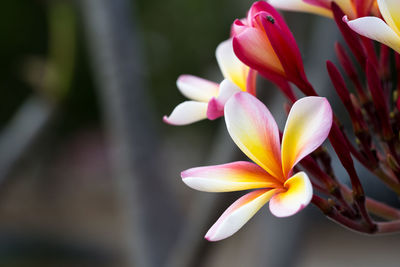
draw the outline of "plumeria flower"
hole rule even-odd
[[[345,16],[344,19],[352,30],[353,30],[359,34],[382,43],[390,47],[399,53],[400,53],[400,0],[377,0],[380,12],[385,21],[377,17],[371,17],[371,16],[359,18],[354,20],[349,20]]]
[[[174,125],[185,125],[199,121],[207,118],[213,120],[223,116],[224,105],[231,95],[240,91],[246,91],[255,94],[255,84],[256,72],[245,65],[234,55],[232,44],[232,38],[221,43],[216,50],[216,57],[222,73],[225,79],[219,84],[191,75],[181,75],[177,81],[177,86],[181,93],[191,101],[186,101],[178,105],[173,111],[170,116],[164,116],[164,122]]]
[[[331,9],[331,4],[332,0],[268,0],[269,3],[276,8],[284,10],[295,11],[307,12],[329,17],[333,17]],[[351,18],[355,18],[359,16],[363,16],[367,15],[371,12],[374,7],[375,0],[335,0],[336,4],[343,10],[343,12]]]
[[[294,103],[288,117],[280,146],[280,140],[278,126],[266,106],[255,97],[245,92],[240,92],[231,97],[225,105],[225,119],[228,131],[234,142],[254,163],[242,161],[219,165],[193,168],[182,172],[183,182],[190,187],[200,191],[213,192],[224,192],[256,189],[240,198],[228,208],[206,234],[205,238],[211,241],[217,241],[229,237],[239,230],[259,209],[269,201],[270,212],[278,217],[285,217],[293,215],[309,204],[313,194],[312,186],[306,173],[300,172],[293,174],[293,168],[299,161],[312,152],[323,143],[329,133],[332,123],[332,111],[327,99],[320,97],[305,97]]]
[[[253,69],[257,70],[261,75],[279,85],[284,81],[288,80],[297,85],[300,89],[304,89],[304,84],[309,84],[305,75],[304,68],[299,49],[291,32],[280,14],[270,5],[264,1],[258,1],[253,4],[248,13],[247,18],[235,21],[232,26],[233,44],[233,48],[236,55],[241,61]],[[312,91],[304,93],[311,95],[316,94]]]

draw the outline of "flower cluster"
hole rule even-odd
[[[216,55],[224,79],[220,84],[190,75],[179,76],[177,83],[178,89],[189,99],[176,107],[170,116],[163,117],[165,122],[174,125],[186,125],[206,118],[213,120],[223,116],[229,133],[234,142],[251,161],[240,161],[219,165],[193,168],[182,172],[183,183],[199,191],[218,192],[252,190],[240,198],[228,208],[206,234],[207,240],[216,241],[229,237],[237,231],[268,201],[271,213],[278,217],[291,216],[312,202],[331,219],[340,224],[357,231],[371,234],[400,231],[400,211],[383,203],[366,196],[354,163],[353,157],[400,196],[400,97],[400,2],[396,0],[272,0],[254,2],[245,18],[235,20],[232,25],[230,38],[217,46]],[[353,135],[347,135],[326,98],[320,97],[307,78],[299,49],[293,35],[282,17],[274,8],[315,13],[334,19],[354,57],[355,62],[341,43],[335,43],[335,49],[340,65],[345,75],[329,60],[326,66],[333,85],[352,121]],[[269,110],[256,96],[256,78],[258,74],[276,85],[287,98],[290,109],[285,128],[282,134]],[[331,156],[322,144],[328,138],[351,183],[351,189],[339,182],[331,165]],[[293,90],[295,85],[306,97],[298,99]],[[378,54],[373,39],[381,43]],[[381,219],[377,222],[370,217],[371,213]],[[393,56],[395,68],[390,64]],[[351,81],[351,87],[347,85],[346,80]]]

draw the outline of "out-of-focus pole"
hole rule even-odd
[[[143,62],[142,53],[135,23],[133,19],[133,1],[125,0],[78,0],[77,2],[82,12],[95,77],[101,98],[101,102],[105,118],[105,123],[109,137],[115,178],[118,182],[121,199],[126,211],[126,221],[127,225],[126,237],[131,258],[130,265],[145,267],[150,266],[161,266],[176,235],[179,220],[171,198],[166,191],[167,187],[163,185],[162,166],[158,151],[158,141],[143,75]]]

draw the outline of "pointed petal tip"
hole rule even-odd
[[[178,88],[181,87],[181,84],[191,80],[191,79],[196,78],[198,77],[188,74],[182,74],[180,75],[179,75],[176,81],[176,84]]]
[[[214,229],[209,229],[205,236],[204,235],[204,239],[210,242],[217,242],[225,239],[230,237],[231,236],[223,237],[218,237],[216,231],[212,230]]]
[[[166,115],[164,115],[162,119],[164,123],[168,123],[168,116]]]
[[[175,126],[179,126],[179,124],[177,124],[170,120],[169,116],[165,115],[164,115],[162,119],[164,123]]]
[[[207,232],[203,239],[205,239],[210,242],[216,242],[224,239],[229,237],[231,235],[226,236],[218,237],[217,232],[217,230],[214,224]]]
[[[185,101],[176,106],[172,112],[169,116],[164,116],[163,121],[168,124],[177,126],[186,125],[202,120],[207,118],[206,114],[207,110],[207,103],[194,101]]]
[[[186,74],[182,74],[178,76],[177,81],[178,82],[184,80],[186,76],[187,77],[191,75]]]
[[[171,114],[170,116],[164,115],[162,119],[164,123],[169,124],[167,125],[178,126],[182,126],[187,124],[185,124],[178,123],[172,119],[171,118]]]
[[[182,179],[184,179],[188,177],[187,170],[183,171],[182,171],[180,175]]]
[[[212,234],[211,236],[210,229],[203,238],[210,242],[214,242],[222,240],[220,239],[213,239]]]

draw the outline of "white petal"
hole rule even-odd
[[[174,125],[185,125],[193,123],[207,118],[206,113],[208,104],[206,103],[194,101],[185,101],[177,106],[173,111],[169,117],[165,116],[163,119],[166,123]]]
[[[344,19],[352,30],[353,30],[359,34],[382,43],[385,44],[400,53],[400,36],[382,20],[376,17],[364,17],[349,21],[346,16]]]
[[[245,223],[251,219],[258,210],[268,202],[271,197],[275,194],[276,190],[274,189],[261,189],[249,193],[245,195],[232,204],[221,216],[214,225],[210,228],[205,237],[208,241],[218,241],[226,238],[232,235],[238,231]]]
[[[219,88],[218,84],[199,77],[194,76],[190,75],[181,75],[177,80],[177,86],[183,95],[189,99],[202,102],[207,102],[213,97],[218,95]]]

